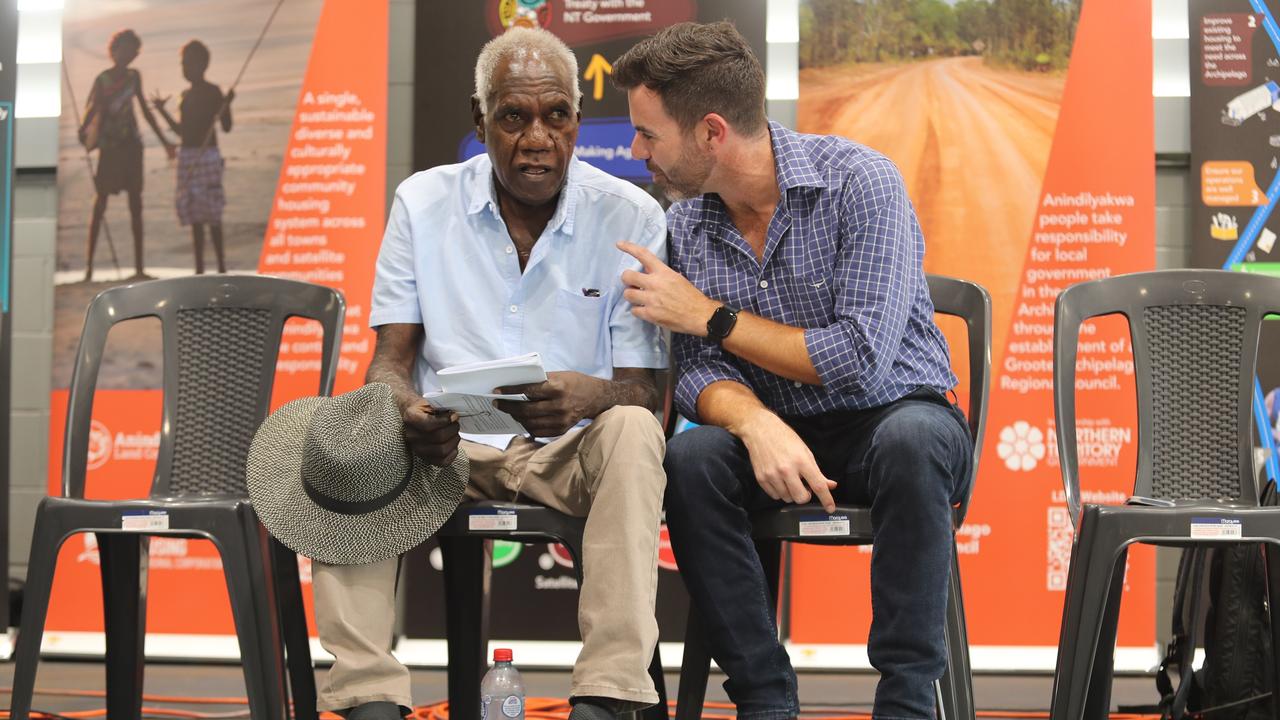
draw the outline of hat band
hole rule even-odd
[[[410,451],[408,455],[409,462],[404,476],[396,486],[386,493],[372,499],[361,501],[340,500],[323,494],[317,490],[304,478],[302,484],[304,491],[311,500],[324,509],[341,514],[353,515],[369,513],[383,508],[390,504],[404,491],[412,477],[414,466],[414,457]]]

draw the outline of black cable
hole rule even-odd
[[[1268,692],[1227,703],[1202,709],[1192,714],[1194,717],[1199,718],[1214,712],[1255,702],[1271,697],[1272,693]]]

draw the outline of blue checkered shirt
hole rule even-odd
[[[762,263],[732,222],[719,195],[709,194],[672,205],[668,212],[671,265],[709,297],[780,323],[805,329],[805,344],[822,384],[817,386],[790,381],[737,357],[707,339],[677,334],[673,342],[679,376],[674,397],[681,412],[696,420],[696,398],[713,381],[732,380],[750,387],[763,403],[782,415],[807,417],[840,410],[864,409],[890,403],[925,385],[944,393],[956,384],[945,339],[936,325],[923,266],[924,240],[900,174],[890,160],[875,151],[842,138],[799,134],[773,122],[769,123],[781,199],[769,224]]]

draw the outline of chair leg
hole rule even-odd
[[[1121,549],[1117,555],[1112,572],[1111,581],[1103,610],[1102,618],[1084,710],[1084,717],[1105,720],[1109,715],[1114,666],[1114,656],[1126,566],[1127,550]]]
[[[149,537],[140,533],[97,533],[102,583],[106,648],[106,701],[108,717],[135,720],[141,717],[144,665],[147,565]]]
[[[702,714],[709,675],[711,657],[706,633],[696,608],[690,603],[684,641],[684,651],[678,687],[677,703],[675,716],[676,720],[699,720]]]
[[[316,688],[296,554],[273,538],[270,542],[272,554],[272,567],[276,582],[280,624],[283,631],[289,678],[289,696],[292,700],[292,717],[298,720],[316,720],[318,713],[316,707]]]
[[[667,720],[669,716],[668,698],[665,684],[665,680],[659,646],[655,646],[649,669],[649,674],[654,683],[658,696],[658,702],[641,713],[642,720]]]
[[[445,592],[446,630],[448,661],[448,695],[450,720],[479,720],[480,682],[487,663],[490,561],[483,539],[475,537],[439,536],[442,555]]]
[[[10,717],[19,720],[26,720],[29,716],[43,633],[59,551],[65,539],[57,522],[48,513],[37,512],[24,590],[22,613],[14,658],[14,670],[10,709]]]
[[[274,627],[274,599],[271,595],[270,578],[265,572],[264,551],[259,539],[256,519],[250,517],[232,527],[223,526],[212,531],[212,538],[220,550],[243,665],[250,715],[254,718],[283,719],[285,714],[283,687],[278,651],[280,640],[278,633],[273,634],[270,628]],[[252,531],[247,530],[248,520],[253,520]],[[269,593],[264,603],[263,592]]]
[[[1051,720],[1079,720],[1085,718],[1093,663],[1098,650],[1100,635],[1104,624],[1117,556],[1123,549],[1123,543],[1100,518],[1094,508],[1087,506],[1078,528],[1070,562],[1050,709]]]
[[[946,626],[946,641],[948,657],[947,666],[939,683],[941,698],[940,717],[944,720],[973,720],[976,716],[973,701],[972,678],[961,582],[959,571],[958,557],[953,550],[953,559],[950,576]]]

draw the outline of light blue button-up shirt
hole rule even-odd
[[[426,331],[414,373],[420,392],[440,389],[434,371],[459,364],[495,359],[537,351],[547,372],[569,370],[610,380],[614,367],[666,368],[668,360],[660,329],[631,315],[631,305],[622,296],[621,272],[641,268],[637,260],[615,248],[618,240],[636,242],[666,260],[666,227],[664,214],[657,202],[639,188],[573,158],[556,211],[535,246],[522,275],[515,248],[499,210],[489,157],[481,154],[462,163],[433,168],[413,175],[398,186],[378,258],[369,319],[371,327],[396,323],[421,323]]]

